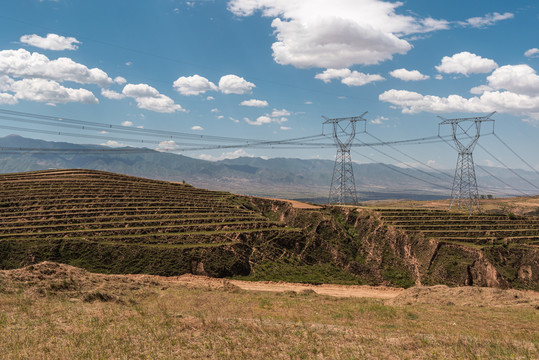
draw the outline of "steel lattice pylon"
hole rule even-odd
[[[350,150],[356,135],[356,122],[362,121],[366,125],[366,121],[363,117],[366,112],[360,116],[354,117],[329,119],[325,117],[326,121],[323,124],[332,124],[333,128],[332,132],[335,143],[338,147],[335,162],[333,175],[328,200],[329,204],[343,204],[348,203],[357,204],[357,197]]]
[[[479,196],[478,191],[473,158],[473,151],[481,135],[481,123],[487,121],[495,121],[489,118],[494,114],[494,112],[486,116],[467,118],[445,119],[438,125],[451,125],[453,141],[458,152],[458,156],[454,178],[452,187],[451,200],[449,210],[454,206],[458,208],[466,210],[471,215],[475,209],[480,212]],[[464,144],[457,136],[461,130],[461,135],[465,135],[469,141]],[[468,122],[472,122],[468,127],[462,126]]]

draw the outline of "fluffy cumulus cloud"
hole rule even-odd
[[[535,96],[539,96],[539,77],[534,69],[524,63],[520,65],[509,65],[503,66],[495,70],[492,74],[487,77],[488,85],[491,88],[497,90],[507,90],[514,93]]]
[[[524,53],[524,56],[529,57],[535,57],[539,56],[539,49],[537,48],[532,48],[528,50]]]
[[[215,156],[207,154],[202,154],[198,156],[200,159],[210,161],[218,161],[228,159],[235,159],[241,157],[254,157],[256,156],[248,153],[243,149],[239,149],[232,152],[227,152],[220,154],[222,155]]]
[[[250,93],[253,88],[256,87],[253,83],[247,81],[243,78],[236,75],[229,74],[231,75],[226,75],[221,77],[219,83],[219,89],[222,93],[227,94],[243,94]]]
[[[74,102],[79,102],[89,104],[95,104],[99,102],[92,92],[85,89],[74,89],[65,87],[53,80],[39,79],[23,79],[13,83],[10,90],[15,93],[15,99],[42,102],[52,104]]]
[[[187,77],[183,76],[174,81],[173,86],[180,94],[185,95],[197,95],[202,94],[208,91],[217,91],[217,86],[213,83],[204,77],[195,74],[195,75]]]
[[[383,124],[385,121],[390,120],[387,117],[381,116],[379,116],[369,122],[372,124],[380,125]]]
[[[165,141],[161,141],[158,146],[155,150],[164,152],[167,151],[172,151],[177,150],[179,149],[179,145],[174,141],[172,140],[169,140]]]
[[[160,93],[154,88],[146,84],[126,84],[122,91],[123,96],[134,98],[139,108],[162,113],[172,113],[178,111],[186,111],[179,105],[174,103],[172,99]]]
[[[196,131],[203,131],[204,129],[203,127],[196,125],[194,126],[193,127],[192,125],[191,130]]]
[[[84,65],[74,62],[71,58],[61,57],[51,61],[47,56],[35,52],[31,53],[24,49],[16,50],[4,50],[0,51],[0,73],[13,77],[30,78],[39,78],[57,81],[57,82],[70,81],[82,84],[96,84],[103,87],[112,84],[113,80],[103,71],[97,68],[90,69]]]
[[[14,105],[15,104],[18,102],[17,98],[13,95],[8,93],[4,93],[0,92],[0,104]]]
[[[490,59],[484,58],[475,54],[464,51],[466,52],[457,53],[450,57],[446,56],[443,57],[440,65],[436,66],[437,70],[442,73],[452,73],[465,75],[483,73],[488,73],[498,67],[497,63]]]
[[[402,68],[401,69],[397,69],[390,72],[391,76],[399,79],[405,81],[417,81],[429,79],[430,77],[421,73],[417,70],[409,70]]]
[[[125,84],[127,81],[126,79],[120,76],[116,76],[118,77],[115,77],[113,81],[114,81],[114,83],[121,85]]]
[[[80,41],[73,37],[66,37],[55,34],[49,34],[48,33],[46,37],[42,37],[35,34],[30,35],[23,35],[20,39],[21,42],[36,47],[48,50],[74,50],[78,49],[77,44],[80,44]]]
[[[497,22],[508,19],[514,18],[514,14],[507,12],[502,14],[495,12],[486,15],[482,17],[474,17],[470,18],[465,21],[459,23],[463,26],[467,26],[477,28],[482,28],[493,25]]]
[[[93,104],[98,103],[97,98],[89,91],[85,89],[74,89],[65,87],[55,81],[45,79],[33,78],[16,81],[8,76],[4,75],[0,77],[0,104],[14,105],[20,100],[43,102],[51,104],[74,102],[80,102],[88,104]]]
[[[118,100],[125,98],[125,95],[109,89],[101,89],[101,94],[105,97],[109,99]]]
[[[273,56],[276,62],[283,65],[292,65],[299,68],[345,68],[357,64],[368,65],[391,59],[396,54],[405,54],[412,48],[411,44],[401,37],[412,34],[450,28],[449,22],[430,18],[421,19],[410,15],[397,14],[396,10],[403,3],[378,0],[335,0],[330,2],[321,0],[298,0],[294,1],[278,0],[230,0],[227,8],[237,16],[250,16],[259,10],[264,17],[274,18],[271,24],[277,40],[272,44]]]
[[[284,109],[279,110],[274,108],[271,113],[260,116],[254,121],[244,117],[244,121],[250,125],[260,126],[266,124],[276,123],[277,124],[281,124],[289,120],[285,117],[291,114],[288,110]]]
[[[348,86],[362,86],[372,82],[381,81],[386,79],[380,75],[376,74],[367,74],[356,71],[352,71],[346,68],[344,69],[328,69],[320,73],[315,75],[315,78],[321,80],[326,83],[330,82],[334,79],[338,79],[344,84]]]
[[[431,112],[435,113],[462,112],[481,113],[495,111],[526,117],[527,122],[537,122],[539,118],[539,77],[534,69],[527,65],[507,65],[497,69],[487,77],[487,85],[476,86],[471,91],[475,96],[467,98],[455,94],[444,97],[425,95],[411,91],[391,89],[379,95],[379,99],[402,109],[403,113]]]
[[[245,100],[240,103],[241,106],[254,107],[265,107],[269,105],[267,101],[266,100],[248,99],[250,100]]]

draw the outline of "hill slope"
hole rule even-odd
[[[50,170],[34,172],[0,175],[0,269],[15,268],[47,260],[59,262],[105,273],[142,273],[162,275],[200,274],[218,277],[237,277],[253,280],[276,280],[317,283],[329,282],[347,284],[382,284],[405,287],[420,284],[472,285],[539,289],[539,261],[537,220],[522,218],[514,221],[508,216],[491,217],[491,222],[481,223],[474,219],[440,210],[431,212],[435,228],[439,222],[467,224],[465,228],[447,229],[441,234],[412,222],[415,212],[401,210],[396,216],[396,210],[343,208],[327,206],[319,209],[296,209],[288,202],[234,195],[229,193],[198,189],[181,183],[173,183],[89,170]],[[418,214],[426,219],[431,213]]]

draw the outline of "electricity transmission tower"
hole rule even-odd
[[[337,118],[329,119],[323,116],[326,121],[322,124],[332,124],[333,129],[332,133],[335,143],[338,147],[335,162],[333,175],[328,200],[329,204],[341,204],[350,203],[357,204],[357,197],[350,150],[356,135],[356,123],[362,121],[366,128],[366,121],[363,117],[367,112],[359,116],[343,118]]]
[[[482,117],[447,119],[440,117],[443,121],[439,125],[439,134],[441,125],[451,125],[453,141],[458,152],[458,156],[452,188],[451,201],[448,209],[454,207],[466,210],[471,215],[475,208],[479,212],[481,211],[479,202],[479,198],[473,158],[473,151],[481,135],[481,124],[486,121],[494,122],[494,120],[489,118],[496,112],[494,112]],[[462,141],[456,135],[464,135],[467,141]]]

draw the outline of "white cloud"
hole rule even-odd
[[[537,48],[532,48],[528,50],[524,53],[524,56],[529,57],[537,57],[539,54],[539,49]]]
[[[449,28],[449,22],[430,18],[422,19],[407,15],[400,15],[395,12],[402,2],[391,3],[379,0],[336,0],[330,1],[297,0],[293,1],[277,0],[230,0],[227,8],[237,16],[250,16],[260,9],[262,16],[274,18],[271,24],[277,41],[272,44],[273,56],[276,62],[282,65],[292,65],[299,68],[343,68],[358,64],[368,65],[391,59],[394,54],[406,54],[411,48],[410,43],[400,37],[416,33],[422,33]]]
[[[496,90],[504,89],[515,93],[533,96],[539,95],[539,77],[534,69],[524,63],[520,65],[509,65],[503,66],[495,70],[492,74],[487,77],[489,87]]]
[[[215,117],[218,119],[219,119],[219,120],[224,118],[224,116],[223,115],[219,115]]]
[[[248,153],[243,149],[239,149],[232,152],[225,152],[218,156],[215,156],[207,154],[202,154],[197,157],[200,159],[210,161],[218,161],[228,159],[235,159],[241,157],[254,157],[256,156]]]
[[[17,98],[13,95],[6,93],[0,93],[0,104],[4,104],[13,105],[17,103],[18,102]]]
[[[113,140],[109,140],[105,143],[104,143],[99,144],[103,146],[114,147],[124,147],[129,146],[124,144]]]
[[[0,91],[7,91],[11,89],[11,87],[15,81],[8,76],[4,75],[1,75],[0,78]]]
[[[249,99],[251,100],[245,100],[240,103],[241,106],[254,107],[265,107],[269,105],[267,101],[265,100]]]
[[[229,117],[230,120],[235,123],[239,123],[241,121],[232,117]],[[244,118],[244,120],[249,120],[246,118]]]
[[[311,101],[305,101],[304,104],[309,105],[313,104],[313,102]]]
[[[443,78],[444,77],[440,74],[437,74],[435,77],[436,80],[442,80]]]
[[[267,114],[260,116],[254,121],[247,118],[243,118],[245,122],[251,125],[260,126],[265,124],[269,124],[274,123],[281,124],[289,120],[284,116],[289,116],[290,112],[285,109],[280,110],[274,109],[271,114]]]
[[[417,70],[409,70],[402,68],[391,71],[390,74],[391,76],[399,79],[405,81],[417,81],[429,79],[430,77],[421,73]]]
[[[479,95],[487,91],[491,91],[493,90],[490,86],[486,85],[481,85],[479,86],[473,87],[470,91],[470,93],[477,95]]]
[[[348,86],[361,86],[373,82],[385,80],[385,78],[380,75],[376,74],[366,74],[356,71],[352,71],[349,69],[327,69],[323,72],[315,75],[315,78],[327,83],[334,79],[340,79],[342,83]]]
[[[121,85],[125,84],[127,81],[126,79],[120,76],[116,76],[118,77],[115,77],[113,81],[114,81],[114,83]]]
[[[403,113],[408,113],[410,114],[422,112],[442,113],[455,112],[485,113],[495,111],[529,117],[533,119],[539,119],[539,96],[531,96],[523,94],[519,94],[508,91],[486,91],[480,96],[476,96],[469,98],[465,98],[459,95],[450,95],[446,97],[442,97],[430,95],[424,95],[411,91],[391,89],[379,95],[379,100],[387,102],[401,108]]]
[[[277,110],[279,109],[273,109],[272,113],[268,116],[275,117],[279,117],[288,116],[292,114],[287,110],[285,109]]]
[[[463,22],[458,23],[463,26],[468,26],[476,28],[481,28],[492,25],[497,22],[503,20],[514,18],[514,14],[507,12],[502,14],[496,12],[488,14],[482,17],[474,17],[470,18]]]
[[[78,49],[77,44],[80,44],[80,41],[73,37],[66,37],[55,34],[49,34],[48,33],[46,37],[42,37],[35,34],[30,35],[25,35],[21,36],[20,41],[29,45],[40,48],[48,50],[74,50]]]
[[[213,83],[204,77],[195,74],[195,75],[187,77],[180,77],[173,83],[173,87],[182,95],[197,95],[205,93],[207,91],[217,91],[217,86]]]
[[[203,127],[196,125],[194,126],[193,127],[192,125],[191,130],[196,131],[203,131],[204,129]]]
[[[186,111],[179,105],[174,103],[172,99],[159,93],[156,89],[146,84],[126,84],[121,94],[135,99],[139,108],[162,113],[172,113],[178,111]]]
[[[280,129],[281,130],[285,131],[293,129],[291,127],[281,126]]]
[[[105,97],[109,99],[118,100],[125,98],[125,95],[122,94],[112,90],[106,89],[101,89],[101,94]]]
[[[25,100],[41,102],[52,104],[73,102],[77,102],[89,104],[95,104],[100,103],[93,93],[85,89],[75,89],[65,87],[55,81],[35,78],[33,79],[23,79],[12,84],[10,90],[15,93],[15,98],[19,100]]]
[[[206,100],[210,101],[216,99],[212,96],[207,96]]]
[[[251,92],[252,88],[256,87],[255,84],[251,83],[247,81],[243,78],[236,75],[229,74],[231,75],[226,75],[221,77],[219,83],[219,88],[222,93],[227,94],[243,94]]]
[[[212,113],[216,113],[219,112],[219,109],[215,108],[213,108],[210,110]]]
[[[384,123],[382,122],[389,120],[387,117],[381,116],[379,116],[369,122],[372,124],[374,124],[379,125]]]
[[[127,120],[125,121],[124,121],[120,124],[123,126],[127,127],[131,127],[133,126],[133,122]]]
[[[160,151],[172,151],[177,150],[179,149],[179,145],[174,141],[172,140],[168,140],[166,141],[161,141],[158,146],[155,150]]]
[[[434,67],[441,73],[453,73],[466,75],[478,73],[488,73],[499,66],[493,60],[485,58],[469,52],[465,52],[457,53],[450,57],[446,56],[443,57],[440,65]]]
[[[16,50],[4,50],[0,51],[0,73],[14,77],[29,78],[41,78],[60,82],[69,81],[85,84],[96,84],[103,87],[111,84],[112,80],[105,72],[97,68],[89,69],[84,65],[74,62],[71,58],[62,57],[55,60],[50,60],[44,55],[35,52],[31,53],[24,49]]]
[[[125,63],[126,66],[130,66],[134,63],[130,61],[129,61]]]

